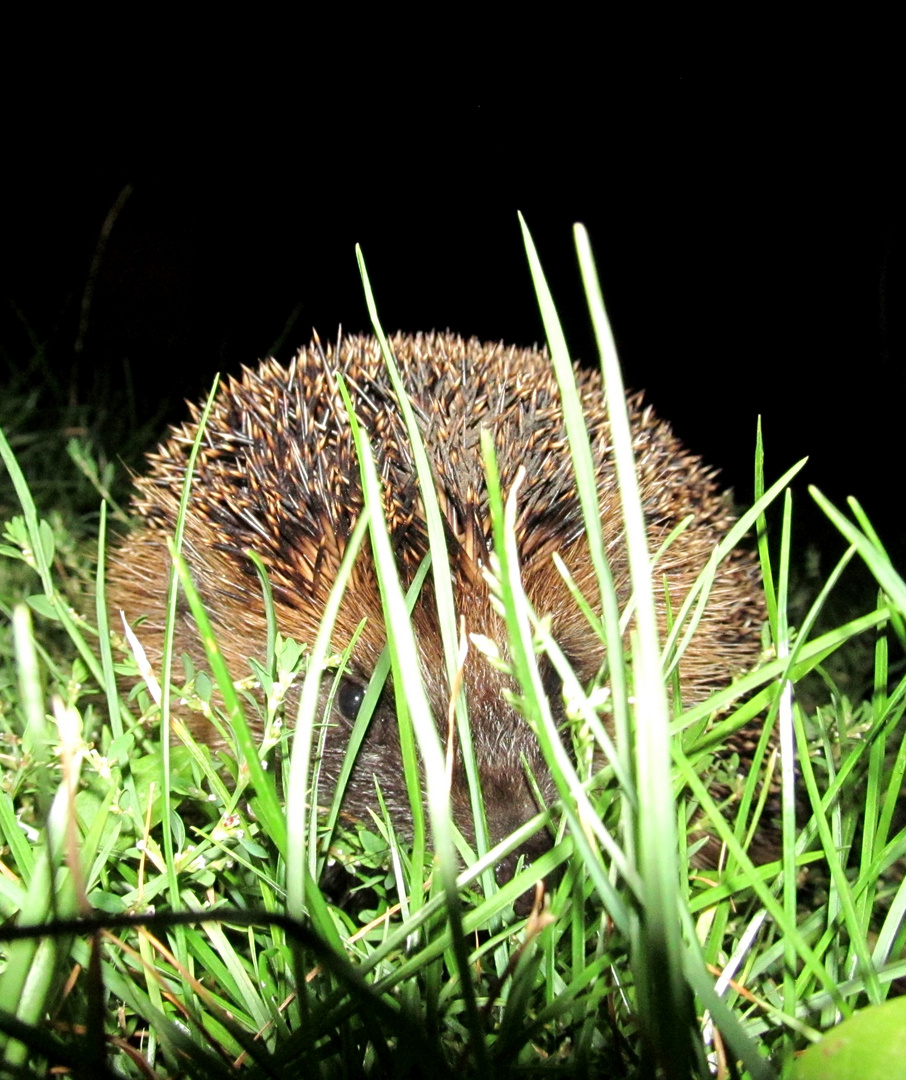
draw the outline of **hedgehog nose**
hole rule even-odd
[[[542,830],[505,857],[495,868],[495,878],[499,886],[505,885],[514,878],[521,861],[523,866],[530,864],[551,848],[551,839],[547,830]],[[530,913],[535,901],[536,891],[534,887],[518,896],[514,903],[515,913],[522,918]],[[546,890],[550,890],[555,884],[555,874],[550,874],[542,880]]]

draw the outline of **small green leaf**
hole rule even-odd
[[[135,735],[131,732],[125,732],[120,736],[112,740],[107,750],[107,756],[111,759],[115,761],[125,760],[129,758],[133,751],[135,744]]]
[[[55,553],[55,540],[52,528],[48,522],[42,519],[39,525],[39,532],[45,558],[47,565],[52,564]]]
[[[199,671],[196,676],[195,681],[195,692],[203,702],[210,704],[213,690],[213,685],[210,677],[205,671]]]
[[[40,594],[36,594],[27,598],[27,603],[32,610],[43,617],[53,621],[58,621],[58,615],[52,603],[47,596]]]

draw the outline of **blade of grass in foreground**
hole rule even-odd
[[[632,651],[636,709],[636,768],[639,802],[639,867],[644,889],[644,902],[633,948],[635,973],[639,985],[640,1013],[652,1054],[669,1075],[686,1075],[698,1062],[689,1037],[693,1003],[683,971],[683,946],[677,913],[678,891],[678,841],[672,795],[669,725],[670,717],[665,687],[660,672],[660,654],[648,541],[636,471],[625,394],[615,346],[585,228],[576,225],[575,236],[584,285],[599,351],[617,472],[636,617]]]
[[[455,963],[461,983],[472,1049],[478,1065],[487,1068],[486,1047],[479,1020],[468,959],[463,940],[461,912],[456,880],[456,855],[452,837],[452,817],[444,756],[420,674],[421,669],[415,640],[397,570],[383,511],[381,488],[370,445],[358,422],[345,386],[341,383],[340,390],[343,395],[360,465],[364,500],[371,513],[370,536],[381,596],[396,691],[397,709],[403,713],[400,718],[401,743],[410,722],[415,734],[424,770],[424,784],[436,857],[436,866],[450,922]],[[410,778],[416,789],[411,796],[416,832],[414,844],[416,857],[424,848],[424,825],[418,826],[422,794],[418,791],[419,771],[410,753]],[[421,880],[421,873],[412,878],[417,889]]]
[[[361,249],[357,247],[357,256],[372,325],[379,343],[404,421],[418,478],[428,535],[432,577],[448,685],[452,688],[458,687],[454,700],[459,748],[468,783],[475,834],[476,849],[480,858],[488,851],[489,841],[477,765],[473,748],[465,693],[461,684],[460,671],[462,663],[457,616],[444,520],[435,486],[435,480],[415,415],[385,333],[378,317],[377,308]],[[493,876],[489,871],[484,878],[485,892],[490,895],[494,888]]]

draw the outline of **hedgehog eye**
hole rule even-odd
[[[358,683],[349,678],[342,678],[336,694],[335,703],[341,715],[347,720],[352,722],[356,719],[365,695],[365,688]]]
[[[549,701],[556,702],[560,700],[563,689],[563,683],[561,678],[546,655],[539,658],[539,669],[545,693]]]

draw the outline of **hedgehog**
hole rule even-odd
[[[255,550],[267,567],[280,632],[302,643],[312,644],[345,547],[364,505],[358,459],[335,373],[342,372],[356,414],[370,439],[383,487],[383,506],[402,585],[407,588],[429,549],[424,510],[406,427],[376,338],[353,335],[326,349],[316,340],[284,366],[270,358],[221,385],[208,420],[193,478],[182,550],[234,679],[248,674],[247,658],[265,656],[266,618],[260,583],[247,551]],[[487,485],[480,447],[481,429],[492,432],[503,492],[509,491],[523,465],[515,534],[525,593],[583,683],[590,684],[602,669],[603,649],[551,559],[557,551],[583,596],[595,597],[597,589],[569,451],[557,384],[547,352],[436,333],[394,336],[390,341],[431,465],[445,527],[457,613],[468,633],[500,642],[506,635],[485,574],[493,554]],[[627,399],[651,553],[684,519],[693,519],[660,556],[654,571],[662,633],[667,621],[664,581],[674,613],[734,519],[728,500],[709,469],[636,394]],[[108,574],[109,604],[135,626],[153,668],[161,662],[172,535],[201,409],[190,405],[191,419],[149,456],[147,474],[137,480],[132,505],[136,526],[114,554]],[[474,647],[465,656],[462,677],[490,839],[499,842],[558,796],[534,735],[513,701],[508,678]],[[758,659],[764,613],[755,558],[741,549],[721,563],[702,619],[679,665],[684,705],[700,702]],[[320,767],[319,796],[326,798],[337,781],[352,724],[386,639],[381,600],[369,544],[359,551],[334,630],[334,643],[341,650],[365,621],[331,702],[328,679],[322,680],[322,706],[331,708]],[[365,821],[376,804],[375,780],[402,836],[412,824],[391,692],[386,688],[360,750],[345,795],[344,810]],[[575,368],[592,450],[604,541],[618,595],[625,604],[630,588],[609,422],[600,374]],[[428,574],[411,615],[425,687],[441,736],[445,741],[449,698],[436,606]],[[199,635],[187,606],[179,606],[174,654],[187,653],[198,668],[206,666]],[[455,821],[466,837],[474,840],[468,785],[460,762],[452,770],[451,802]],[[556,722],[565,729],[565,709],[554,669],[543,655],[539,661]],[[518,856],[535,857],[551,843],[542,832],[497,869],[501,882],[513,874]],[[214,726],[192,713],[194,735],[214,745]]]

